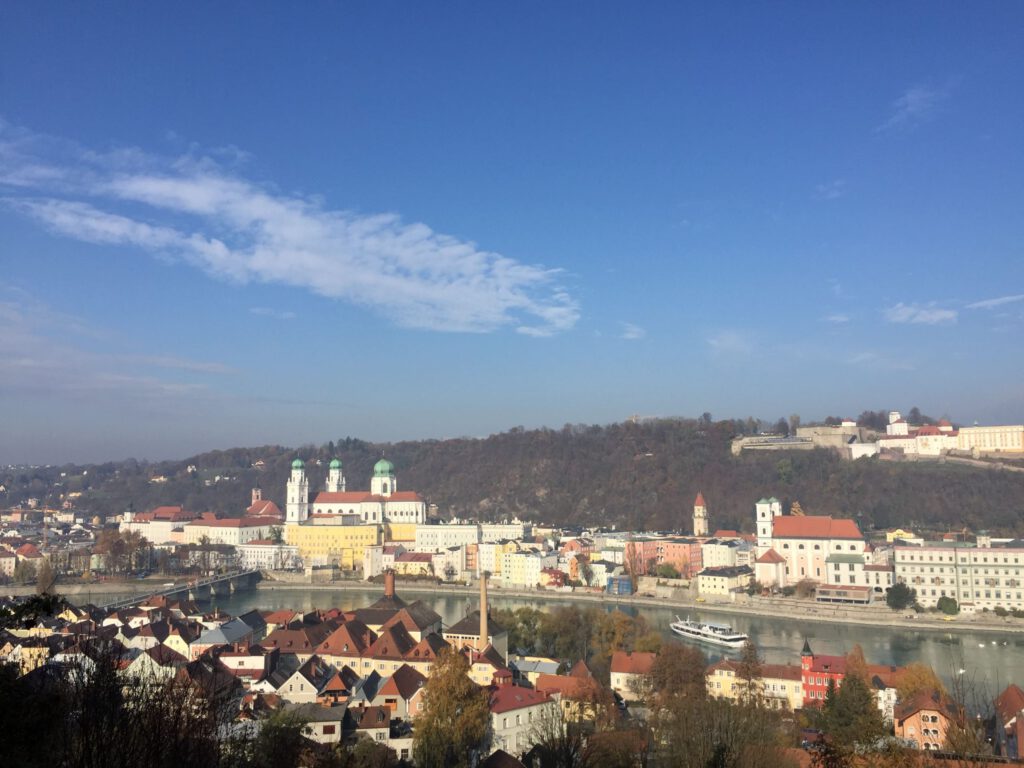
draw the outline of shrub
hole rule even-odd
[[[790,585],[786,585],[788,586],[783,587],[782,592],[783,596],[788,597],[792,596],[796,593],[796,588]]]
[[[957,602],[954,598],[947,596],[943,596],[938,599],[936,609],[948,615],[956,615],[959,611],[959,607]]]
[[[1000,617],[1004,617],[1008,615],[1008,610],[1001,606],[997,606],[993,609],[995,614]]]

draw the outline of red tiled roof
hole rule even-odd
[[[202,526],[224,528],[254,528],[266,526],[273,526],[280,523],[279,519],[271,517],[244,517],[240,518],[206,519],[195,520],[186,524],[190,526]]]
[[[735,530],[729,529],[720,529],[715,531],[712,538],[739,538],[740,536],[739,532]]]
[[[1011,684],[996,698],[995,705],[996,710],[1000,717],[1002,724],[1008,723],[1020,713],[1024,708],[1024,690],[1015,684]]]
[[[540,691],[511,685],[490,686],[490,710],[492,714],[499,714],[545,703],[552,700],[548,695]]]
[[[403,552],[395,557],[395,562],[417,562],[428,563],[432,562],[432,554],[428,553],[412,552]]]
[[[284,517],[280,510],[274,502],[269,500],[259,500],[246,509],[246,516],[253,517],[272,517],[280,519]]]
[[[624,651],[617,651],[613,653],[611,661],[611,673],[640,674],[649,674],[656,657],[656,653],[638,652],[628,653]]]
[[[786,563],[786,559],[773,549],[769,549],[764,554],[757,558],[756,563],[773,564]]]
[[[698,491],[698,493],[695,500],[694,505],[698,507],[702,507],[706,506],[706,504],[702,492]]]
[[[353,491],[351,492],[319,492],[314,499],[315,504],[346,503],[356,504],[367,502],[392,502],[413,501],[420,502],[424,499],[417,493],[412,491],[396,492],[389,496],[375,495],[365,491]]]
[[[378,695],[387,694],[393,694],[401,696],[404,700],[409,700],[426,682],[427,677],[407,664],[402,664],[379,689]]]
[[[830,516],[801,516],[791,515],[773,518],[773,538],[780,538],[855,539],[862,540],[863,536],[854,521],[850,519],[834,519]]]

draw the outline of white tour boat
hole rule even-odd
[[[741,648],[748,639],[747,635],[733,630],[731,626],[711,623],[692,621],[688,618],[684,621],[677,616],[675,622],[670,623],[670,629],[679,636],[719,646],[734,648]]]

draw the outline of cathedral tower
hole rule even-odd
[[[286,497],[286,523],[298,523],[307,521],[310,507],[309,500],[309,484],[305,474],[303,461],[297,458],[292,463],[291,475],[287,484]]]
[[[326,485],[326,492],[331,493],[343,492],[346,490],[345,481],[342,469],[342,462],[336,458],[330,462]]]

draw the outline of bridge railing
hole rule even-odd
[[[98,607],[107,611],[131,607],[151,598],[171,595],[198,588],[212,585],[216,583],[254,574],[259,573],[260,569],[247,569],[220,574],[176,585],[156,592],[139,595],[135,595],[99,605]]]

